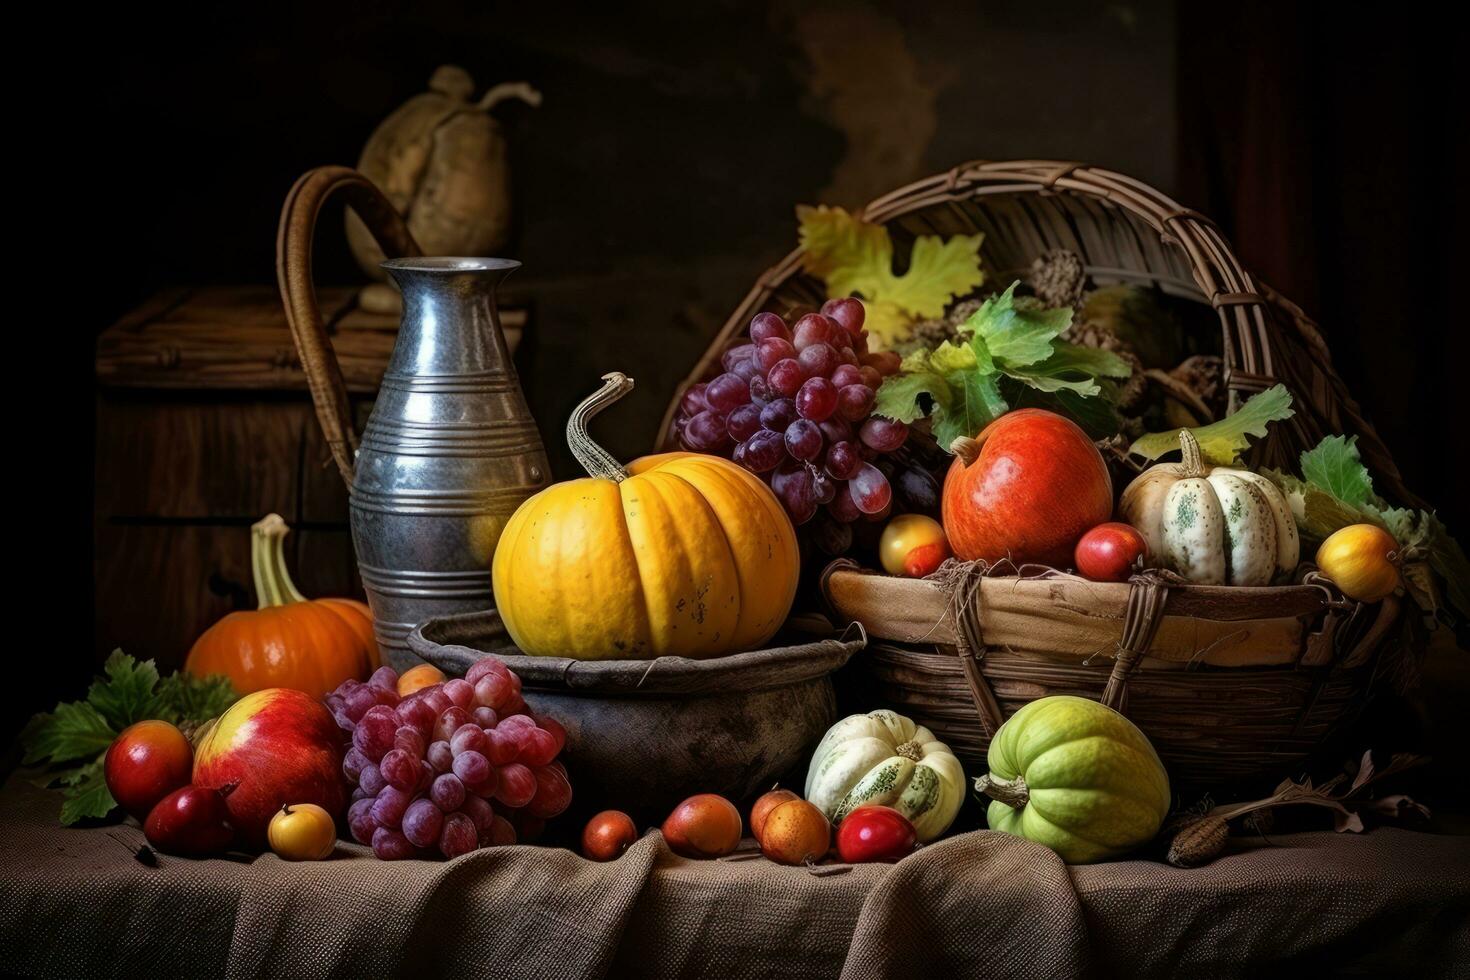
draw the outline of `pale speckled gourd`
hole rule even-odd
[[[511,217],[506,141],[498,123],[488,112],[498,104],[514,98],[538,107],[542,95],[524,81],[493,86],[476,102],[469,101],[476,84],[463,68],[447,64],[437,69],[429,81],[430,91],[410,98],[375,129],[365,146],[356,168],[379,188],[403,217],[425,255],[492,256],[506,246]],[[361,268],[373,279],[384,280],[382,249],[357,216],[349,208],[346,218],[348,242]]]
[[[934,840],[950,827],[963,803],[965,788],[963,768],[953,753],[926,728],[890,710],[881,710],[847,717],[831,727],[814,752],[805,785],[805,797],[836,825],[859,805],[884,805],[894,808],[910,820],[921,843]]]
[[[1299,560],[1299,537],[1290,506],[1281,491],[1268,479],[1245,469],[1205,466],[1197,440],[1186,428],[1180,431],[1182,462],[1155,464],[1135,478],[1124,491],[1118,507],[1119,518],[1137,528],[1148,542],[1151,566],[1173,570],[1191,582],[1216,585],[1260,586],[1293,572]]]
[[[1075,696],[1053,696],[1030,702],[1004,723],[991,741],[987,757],[989,773],[974,780],[976,792],[990,798],[987,814],[988,826],[1050,847],[1067,863],[1090,863],[1123,854],[1153,839],[1171,805],[1168,775],[1147,737],[1123,715],[1101,704]]]

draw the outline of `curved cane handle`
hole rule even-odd
[[[276,263],[278,284],[285,312],[324,434],[343,480],[351,486],[357,442],[345,383],[317,305],[312,278],[312,248],[317,217],[325,201],[340,192],[389,258],[422,255],[405,222],[379,190],[359,172],[343,166],[323,166],[307,172],[294,184],[283,206],[278,230]]]

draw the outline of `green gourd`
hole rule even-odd
[[[1029,703],[1004,723],[992,740],[987,757],[989,773],[975,779],[975,791],[991,798],[987,814],[990,827],[1048,846],[1069,864],[1089,863],[1121,855],[1153,839],[1170,808],[1168,775],[1149,741],[1135,725],[1113,709],[1077,696],[1052,696]]]

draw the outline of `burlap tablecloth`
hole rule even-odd
[[[162,858],[155,869],[136,862],[123,841],[142,841],[137,825],[77,830],[57,826],[57,795],[34,788],[19,774],[0,793],[0,972],[57,976],[376,976],[443,974],[516,977],[651,976],[1037,977],[1126,976],[1259,977],[1283,969],[1370,975],[1465,976],[1470,969],[1470,839],[1381,829],[1359,836],[1312,832],[1241,845],[1208,867],[1186,871],[1142,860],[1069,868],[1044,848],[1001,834],[974,831],[931,846],[893,867],[870,865],[827,878],[757,860],[736,862],[692,861],[674,856],[652,832],[615,863],[593,864],[566,850],[522,846],[480,851],[452,862],[377,862],[361,847],[343,844],[328,862],[289,864],[269,854],[248,862]]]

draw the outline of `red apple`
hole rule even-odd
[[[854,810],[839,824],[836,843],[839,855],[846,863],[879,862],[895,862],[912,853],[917,844],[916,831],[912,824],[902,813],[890,807],[868,804]]]
[[[342,734],[326,707],[308,695],[292,689],[272,688],[251,693],[235,703],[208,732],[196,751],[193,778],[196,785],[211,789],[237,784],[226,800],[233,822],[246,841],[257,849],[266,847],[268,822],[283,805],[316,804],[340,820],[347,795],[342,773]]]
[[[145,835],[150,844],[164,853],[188,856],[203,856],[222,853],[234,843],[236,835],[230,820],[227,798],[232,794],[232,788],[228,786],[221,790],[186,785],[164,797],[149,813],[144,824]]]
[[[1129,524],[1118,522],[1107,522],[1092,528],[1078,541],[1074,555],[1075,566],[1079,574],[1094,581],[1105,582],[1126,582],[1140,561],[1147,558],[1148,550],[1146,541],[1140,532]]]
[[[176,726],[162,720],[145,720],[125,728],[108,748],[104,762],[104,776],[109,792],[124,810],[142,822],[160,800],[174,791],[190,783],[194,751],[188,740]]]
[[[1075,423],[1055,413],[1031,408],[1013,411],[992,422],[974,440],[956,440],[956,456],[946,477],[942,501],[943,526],[951,548],[959,559],[993,562],[1008,558],[1017,565],[1040,563],[1063,569],[1072,559],[1074,545],[1087,530],[1109,519],[1113,505],[1112,484],[1105,462],[1091,440]]]

